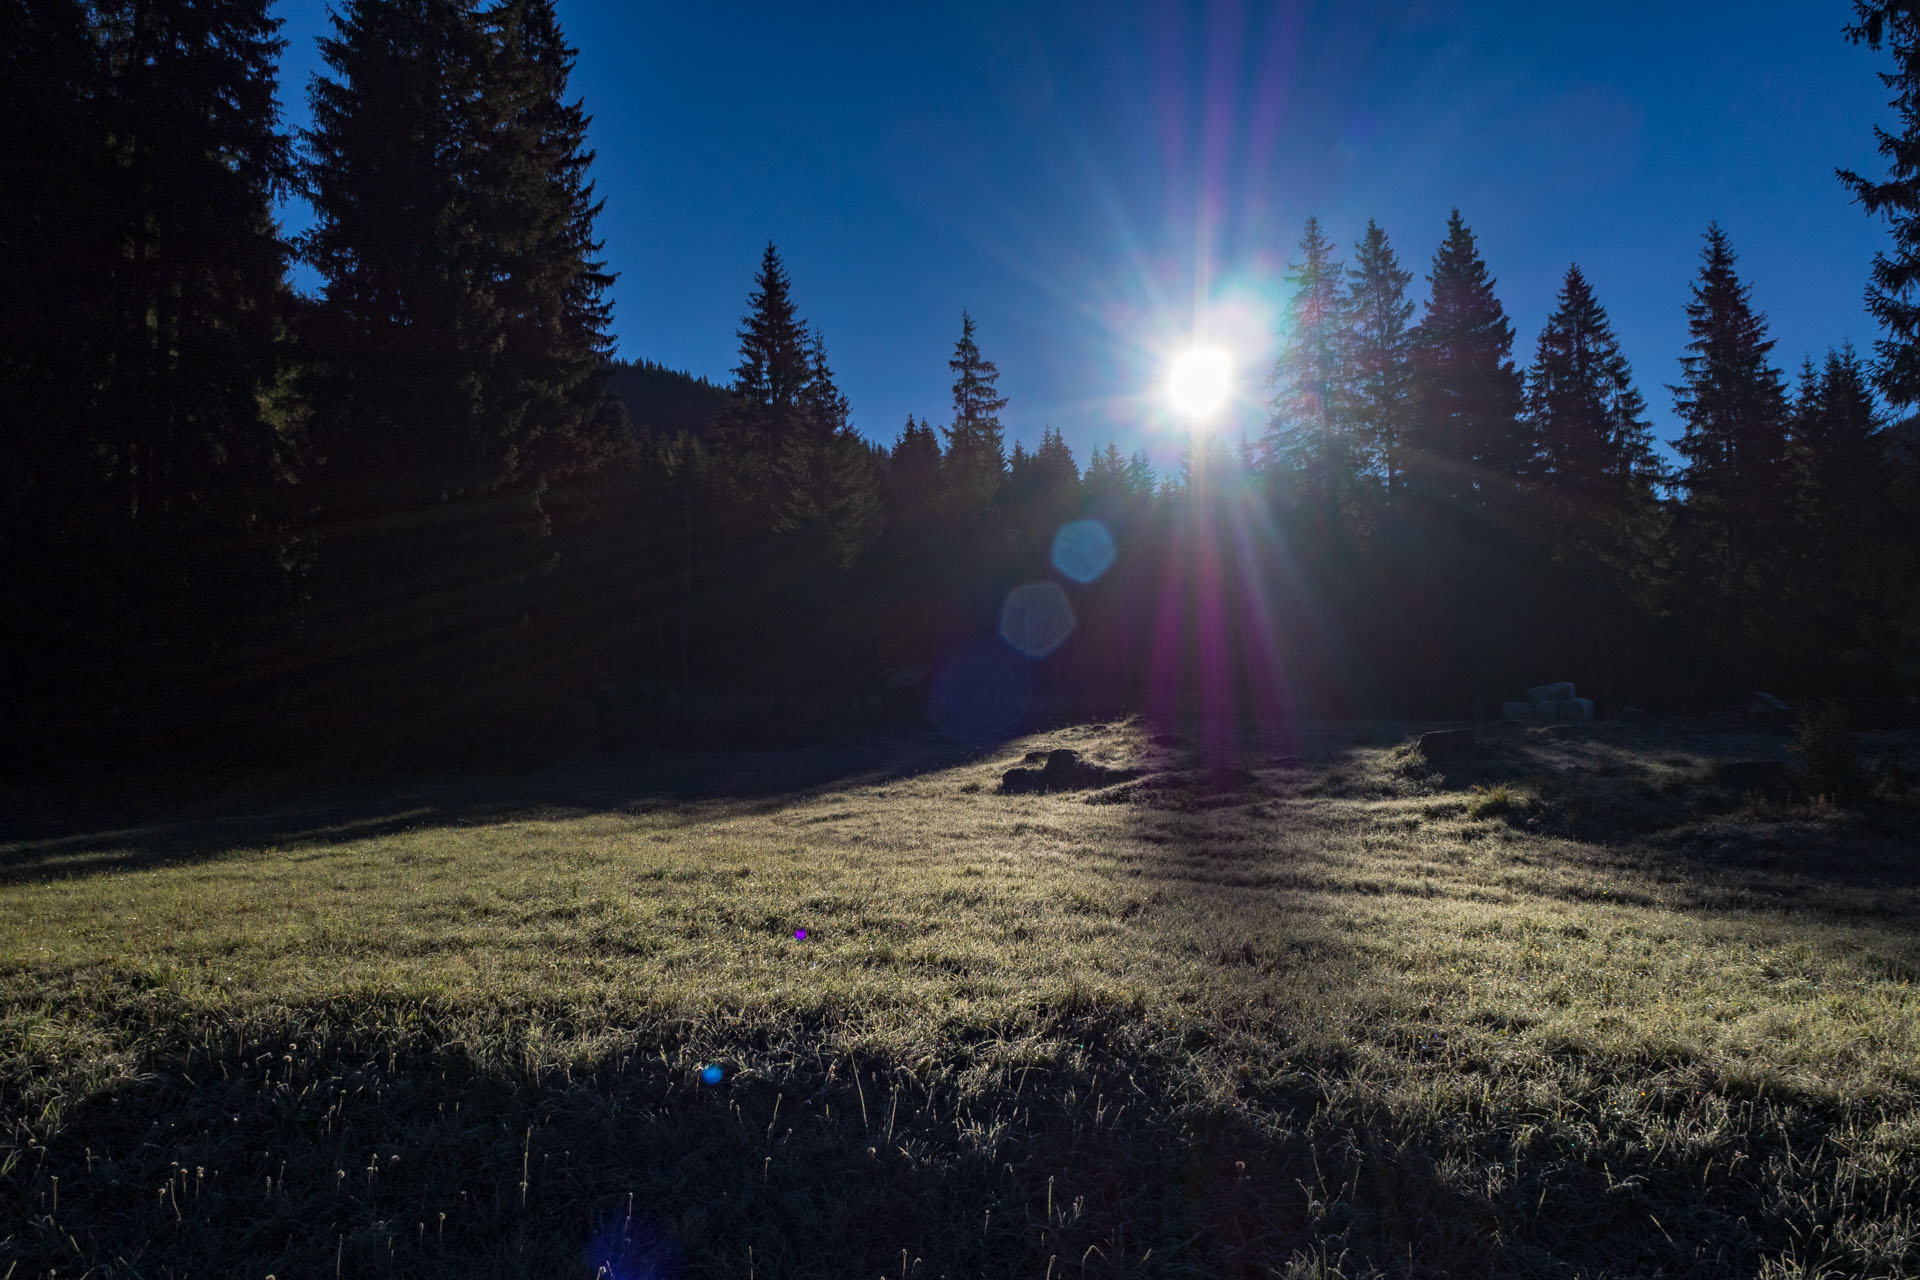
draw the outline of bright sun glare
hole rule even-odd
[[[1217,348],[1196,347],[1181,353],[1172,364],[1167,389],[1172,405],[1183,414],[1198,420],[1210,416],[1220,408],[1227,396],[1230,379],[1230,363],[1226,352]]]

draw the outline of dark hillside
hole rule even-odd
[[[615,360],[610,363],[607,391],[622,403],[636,434],[670,438],[683,433],[694,436],[704,436],[731,399],[731,392],[700,377],[643,359],[637,362]]]

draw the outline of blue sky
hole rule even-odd
[[[1079,457],[1110,438],[1170,459],[1183,430],[1159,395],[1166,357],[1200,329],[1235,352],[1239,393],[1220,430],[1258,432],[1289,260],[1307,214],[1317,214],[1344,254],[1370,216],[1382,222],[1423,300],[1427,265],[1455,204],[1478,235],[1526,362],[1568,262],[1578,261],[1611,314],[1663,438],[1677,432],[1668,392],[1686,336],[1683,309],[1707,221],[1726,226],[1788,370],[1844,338],[1868,348],[1875,330],[1860,301],[1870,258],[1885,236],[1832,178],[1835,164],[1878,170],[1869,129],[1886,115],[1876,55],[1842,40],[1846,0],[1769,4],[1310,3],[941,5],[559,3],[560,18],[580,54],[573,87],[590,108],[619,351],[725,380],[761,245],[779,243],[803,314],[820,326],[861,430],[891,440],[909,412],[946,420],[950,353],[964,306],[977,318],[984,353],[999,364],[1011,436],[1033,443],[1047,424],[1061,429]],[[301,125],[325,4],[283,0],[287,123]]]

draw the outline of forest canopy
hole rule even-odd
[[[1870,268],[1867,303],[1884,330],[1871,355],[1844,344],[1785,363],[1727,228],[1706,226],[1672,368],[1630,368],[1595,286],[1571,263],[1539,334],[1516,333],[1485,246],[1457,208],[1432,250],[1396,244],[1378,223],[1337,230],[1308,217],[1292,251],[1265,431],[1238,442],[1197,435],[1168,473],[1109,442],[1079,458],[1050,426],[1033,438],[998,382],[996,335],[963,312],[950,351],[926,352],[929,385],[950,384],[950,410],[880,440],[856,430],[828,343],[774,243],[716,287],[743,298],[736,363],[725,385],[615,354],[587,107],[568,87],[575,59],[550,0],[348,0],[335,12],[305,131],[283,130],[274,104],[283,44],[267,0],[5,0],[0,73],[21,181],[0,186],[0,425],[8,729],[37,767],[181,757],[308,761],[424,759],[688,740],[720,699],[753,700],[786,729],[804,704],[821,731],[908,686],[949,734],[1000,733],[1024,716],[1142,709],[1165,717],[1485,716],[1531,683],[1573,678],[1606,708],[1719,709],[1757,689],[1903,710],[1920,690],[1920,496],[1909,411],[1920,396],[1920,33],[1904,7],[1861,3],[1847,35],[1887,55],[1895,126],[1877,132],[1888,172],[1839,179],[1893,234]],[[289,238],[274,211],[291,190],[312,204],[312,229]],[[1655,439],[1649,400],[1672,402],[1680,435]],[[296,264],[318,274],[312,296],[289,285]]]

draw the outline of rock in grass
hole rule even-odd
[[[1014,768],[1004,773],[1000,789],[1003,794],[1026,794],[1088,789],[1101,787],[1136,776],[1133,771],[1113,769],[1085,760],[1075,750],[1058,749],[1046,753],[1044,766],[1037,768]],[[1029,753],[1026,760],[1031,760],[1039,753]]]
[[[1416,751],[1430,763],[1439,764],[1454,763],[1472,758],[1478,753],[1474,731],[1467,729],[1428,732],[1420,736],[1415,745]]]
[[[1536,707],[1544,708],[1576,697],[1575,686],[1573,682],[1558,682],[1529,688],[1526,694],[1528,702]]]

